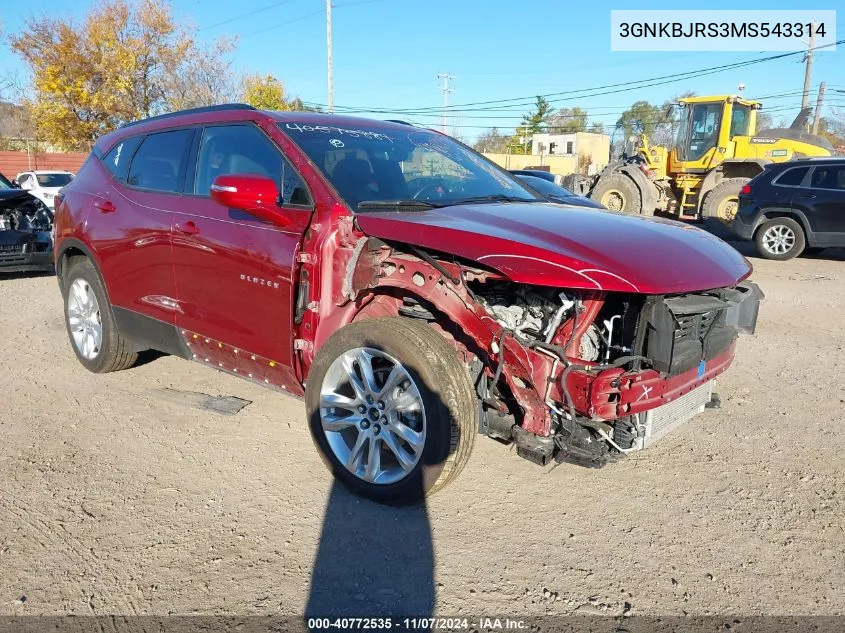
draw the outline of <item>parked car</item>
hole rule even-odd
[[[565,214],[494,164],[444,134],[406,124],[315,113],[258,111],[248,106],[228,105],[178,112],[128,125],[97,140],[91,158],[58,197],[56,261],[70,343],[81,364],[94,373],[130,368],[141,350],[153,348],[304,398],[309,428],[320,454],[335,476],[357,493],[381,502],[408,503],[445,486],[464,468],[478,432],[517,444],[517,454],[543,465],[554,459],[595,467],[646,446],[699,411],[709,401],[714,378],[731,365],[738,331],[753,331],[760,297],[748,262],[730,246],[703,231],[669,221],[604,213],[574,207]]]
[[[818,252],[829,247],[845,247],[845,158],[819,158],[767,165],[763,172],[746,184],[740,192],[738,210],[732,228],[740,238],[754,241],[760,255],[766,259],[788,260],[805,252]]]
[[[52,214],[43,203],[28,192],[13,186],[11,182],[4,177],[0,177],[0,272],[50,271],[53,267],[52,240]]]
[[[60,189],[72,181],[73,177],[73,173],[66,171],[53,171],[38,170],[23,172],[18,174],[15,179],[19,187],[30,192],[34,196],[43,201],[49,209],[54,209],[54,200]]]
[[[510,170],[510,173],[519,176],[530,176],[542,179],[562,186],[563,178],[565,178],[561,175],[552,174],[551,172],[537,169],[521,169],[519,170]]]
[[[603,205],[587,197],[575,195],[568,190],[546,179],[510,172],[515,174],[518,179],[529,186],[551,202],[572,206],[579,206],[600,209],[607,209]]]
[[[6,189],[18,188],[16,183],[12,180],[8,179],[1,171],[0,173],[0,186]]]

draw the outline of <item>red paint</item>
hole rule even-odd
[[[253,122],[267,134],[304,179],[314,202],[314,209],[277,207],[275,184],[260,177],[224,176],[215,179],[217,185],[238,189],[213,196],[160,193],[133,188],[114,180],[98,159],[91,160],[68,188],[56,216],[57,264],[68,246],[84,249],[101,272],[112,304],[177,326],[198,361],[300,395],[315,355],[329,336],[352,321],[397,314],[406,295],[426,301],[437,312],[435,327],[451,340],[463,359],[481,358],[489,377],[503,357],[503,377],[523,413],[523,428],[543,436],[552,433],[547,396],[560,406],[563,365],[507,336],[501,349],[502,326],[459,284],[452,283],[428,263],[400,249],[360,250],[368,236],[453,254],[495,271],[474,270],[476,278],[509,278],[516,282],[585,290],[570,354],[577,357],[580,338],[596,317],[608,292],[656,294],[694,291],[735,285],[751,273],[749,262],[724,243],[702,231],[674,222],[543,204],[478,204],[402,214],[382,212],[353,215],[316,167],[276,125],[277,121],[408,130],[396,124],[310,114],[235,110],[193,114],[126,127],[99,139],[96,150],[104,155],[122,138],[165,128],[229,122]],[[573,371],[566,381],[579,414],[607,420],[656,407],[725,370],[733,356],[733,345],[710,363],[701,380],[692,372],[668,379],[652,371]],[[306,307],[298,323],[294,317],[296,295],[307,280]],[[553,340],[560,345],[568,341],[574,323],[564,323]],[[453,278],[465,270],[449,262],[442,263]],[[643,386],[651,388],[646,398],[640,398]]]
[[[734,285],[751,274],[751,265],[735,249],[707,232],[691,226],[668,220],[548,204],[515,204],[511,203],[456,206],[411,213],[385,212],[358,214],[358,222],[364,232],[376,237],[399,240],[465,257],[496,269],[517,282],[579,289],[660,294],[698,291]]]

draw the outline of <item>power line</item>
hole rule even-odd
[[[197,32],[208,30],[234,22],[242,19],[277,7],[288,3],[292,0],[281,0],[265,7],[248,12],[228,19],[202,28],[197,29]]]
[[[694,77],[698,77],[793,56],[806,54],[803,51],[794,51],[770,56],[673,74],[638,80],[574,90],[556,92],[533,96],[472,102],[449,106],[449,112],[462,112],[485,111],[489,109],[484,107],[470,108],[470,106],[484,106],[510,104],[511,108],[532,105],[537,96],[541,96],[547,99],[567,95],[567,99],[551,99],[550,103],[570,100],[576,97],[580,99],[619,93],[676,82]],[[437,111],[437,107],[404,108],[392,110],[358,106],[336,106],[344,111],[392,114],[422,114],[433,111]],[[816,50],[845,43],[845,39],[814,48]],[[591,92],[593,94],[577,94]]]

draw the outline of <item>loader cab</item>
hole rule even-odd
[[[738,136],[749,136],[754,134],[756,125],[756,110],[760,105],[756,102],[749,101],[733,96],[721,96],[719,97],[693,97],[680,100],[678,116],[679,124],[674,146],[672,150],[670,171],[693,173],[708,171],[734,154],[732,139]]]

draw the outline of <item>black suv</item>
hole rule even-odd
[[[845,158],[819,158],[767,165],[765,170],[743,187],[740,193],[738,210],[732,229],[741,238],[755,241],[759,254],[766,259],[788,260],[804,252],[818,252],[828,247],[845,247]]]

